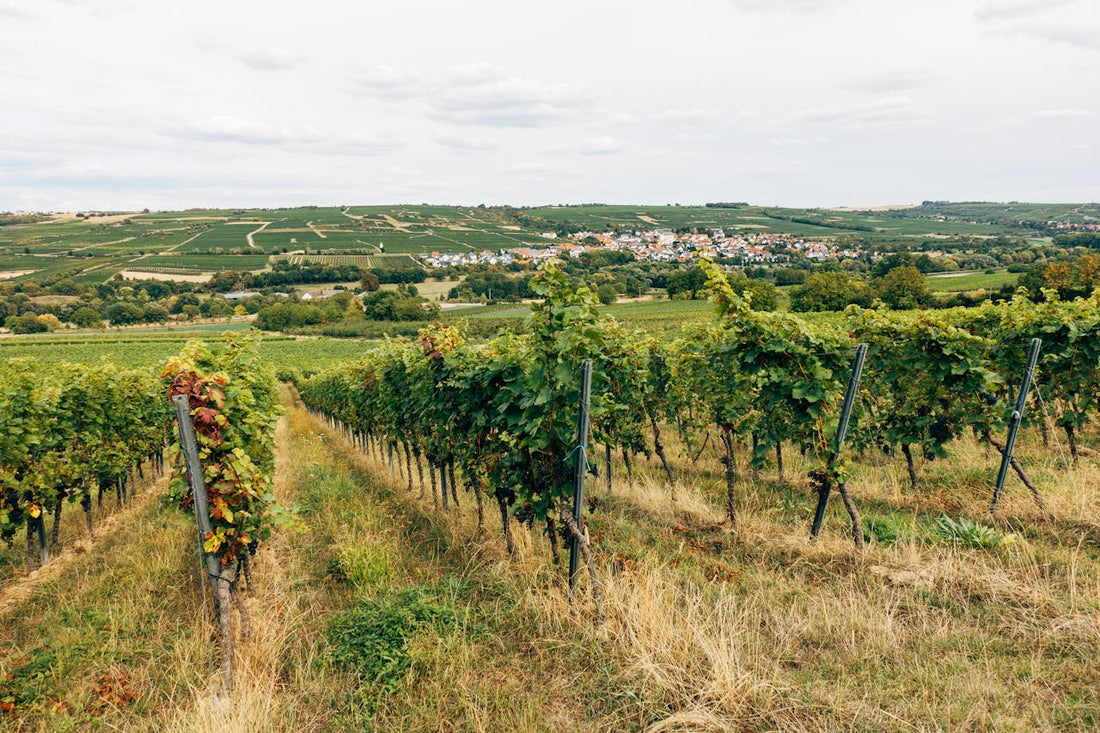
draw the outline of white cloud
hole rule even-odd
[[[998,35],[1021,36],[1046,43],[1067,45],[1087,50],[1100,50],[1100,18],[1097,14],[1095,0],[1002,0],[984,5],[974,12],[974,18]]]
[[[324,155],[371,156],[389,152],[401,147],[403,141],[391,136],[370,134],[358,132],[346,135],[340,135],[323,132],[309,125],[287,126],[274,125],[264,121],[230,116],[216,116],[194,121],[166,125],[161,129],[164,134],[173,137],[207,143],[222,143],[261,146],[280,147],[289,151],[314,153]]]
[[[822,12],[834,10],[848,4],[851,0],[730,0],[731,4],[742,11],[768,13],[789,13]]]
[[[587,138],[582,141],[579,150],[582,155],[601,155],[612,154],[622,152],[625,148],[625,142],[616,138],[609,136],[594,137]]]
[[[721,136],[715,133],[696,133],[678,132],[674,137],[678,140],[686,142],[713,142],[721,139]]]
[[[1019,30],[1022,34],[1027,35],[1039,40],[1057,44],[1064,44],[1088,50],[1100,50],[1100,25],[1094,23],[1091,27],[1084,27],[1064,25],[1045,24]]]
[[[394,151],[402,147],[405,143],[400,139],[391,135],[373,135],[362,133],[356,133],[345,137],[338,137],[330,140],[324,145],[319,147],[318,152],[335,155],[375,156]]]
[[[534,173],[538,174],[555,172],[561,169],[557,166],[555,166],[544,163],[518,163],[510,166],[509,171],[515,173]]]
[[[369,96],[392,100],[407,99],[428,93],[424,78],[417,72],[399,69],[388,65],[381,65],[371,69],[355,74],[353,80],[353,87]]]
[[[436,119],[460,125],[477,125],[493,127],[535,127],[573,118],[592,105],[592,92],[586,85],[577,83],[554,83],[514,76],[501,67],[489,64],[469,64],[448,67],[429,77],[413,71],[384,66],[356,75],[354,87],[370,96],[385,99],[422,99]]]
[[[498,143],[483,138],[457,135],[442,134],[435,137],[435,141],[439,144],[460,153],[470,153],[485,152],[493,150],[499,147]]]
[[[26,20],[32,17],[32,13],[25,8],[16,3],[8,2],[0,2],[0,17],[15,20]]]
[[[263,71],[274,71],[290,69],[298,65],[300,60],[291,55],[286,49],[273,46],[251,46],[241,53],[238,58],[246,65],[256,70]]]
[[[842,88],[854,91],[876,94],[895,94],[923,86],[929,83],[932,78],[927,72],[913,69],[898,69],[896,70],[879,72],[853,79],[840,85]]]
[[[306,126],[296,128],[277,126],[263,121],[230,116],[215,116],[187,123],[174,123],[165,127],[164,132],[171,136],[194,140],[210,142],[230,142],[254,145],[275,145],[287,143],[314,143],[322,141],[322,137],[316,129]]]
[[[932,0],[924,5],[850,0],[702,0],[687,4],[561,0],[552,13],[515,2],[368,4],[336,0],[325,13],[274,12],[260,0],[163,4],[116,0],[0,0],[0,141],[0,210],[29,190],[48,209],[53,201],[116,209],[125,201],[166,208],[193,205],[290,205],[333,202],[456,201],[526,203],[580,201],[708,201],[732,189],[742,198],[776,204],[855,204],[954,197],[1024,199],[1027,192],[1062,192],[1100,201],[1096,174],[1100,0]],[[589,49],[578,40],[577,17],[604,35]],[[414,183],[444,186],[417,192]]]
[[[493,76],[484,76],[479,80],[471,79],[453,87],[432,98],[431,104],[436,117],[458,124],[510,127],[527,127],[545,125],[575,117],[591,104],[591,92],[585,85],[572,83],[550,83],[514,77]]]
[[[871,101],[843,106],[830,106],[801,110],[776,121],[781,124],[802,124],[807,123],[830,124],[854,128],[888,125],[892,126],[910,124],[926,121],[924,116],[908,96],[900,95],[892,95]]]
[[[1093,117],[1094,113],[1090,110],[1070,108],[1062,108],[1060,109],[1038,110],[1031,113],[1029,117],[1035,120],[1061,120],[1084,119]]]
[[[496,65],[484,63],[477,63],[454,66],[445,69],[442,75],[444,83],[448,86],[475,86],[508,80],[509,76],[506,70]]]
[[[706,110],[698,107],[686,109],[670,109],[658,113],[657,119],[664,121],[693,124],[706,123],[712,122],[718,119],[717,113],[711,109]]]
[[[437,180],[416,180],[412,181],[403,182],[402,187],[413,190],[430,190],[443,188],[447,185],[445,182]]]
[[[1073,4],[1074,0],[999,0],[987,3],[977,9],[974,14],[975,18],[981,21],[996,22],[1012,21],[1044,13]]]
[[[780,147],[801,146],[817,144],[828,142],[827,138],[823,136],[817,136],[809,138],[796,137],[780,138],[773,138],[769,141],[769,145]]]

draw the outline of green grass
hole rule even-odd
[[[239,255],[167,254],[167,255],[147,257],[128,264],[128,269],[165,268],[191,270],[201,272],[214,272],[228,270],[262,270],[268,265],[268,255]]]
[[[119,331],[101,335],[72,335],[54,334],[38,337],[15,337],[0,340],[0,359],[30,357],[46,363],[67,362],[94,364],[104,357],[121,366],[159,368],[169,356],[176,354],[189,339],[196,338],[209,342],[216,350],[223,341],[221,334],[228,330],[240,330],[249,326],[242,323],[202,326],[186,326],[175,332],[165,329],[142,331]],[[320,338],[297,340],[275,337],[262,341],[259,348],[261,356],[280,372],[314,373],[329,366],[359,358],[370,345],[361,342],[342,339]]]
[[[927,277],[928,284],[931,289],[938,292],[966,292],[978,290],[998,290],[1005,285],[1015,285],[1020,274],[1004,271],[989,273],[968,273],[956,275],[935,275]]]
[[[613,317],[625,324],[649,332],[674,336],[688,329],[693,325],[713,317],[714,305],[706,300],[646,300],[600,307],[600,311]],[[490,306],[449,310],[443,312],[440,320],[454,322],[466,320],[476,322],[483,319],[502,320],[517,320],[525,318],[530,312],[530,306],[525,304],[499,304]]]
[[[223,224],[204,232],[199,236],[176,250],[178,252],[205,252],[212,249],[235,250],[247,251],[249,249],[246,236],[250,232],[259,227],[259,225]]]

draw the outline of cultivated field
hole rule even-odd
[[[414,255],[435,252],[465,252],[547,244],[540,234],[565,225],[593,230],[669,228],[705,230],[719,226],[731,232],[781,232],[817,238],[855,236],[875,241],[912,245],[954,236],[1039,238],[1035,230],[1018,225],[1025,221],[1096,221],[1098,214],[1096,205],[980,204],[940,204],[903,209],[879,210],[807,210],[757,206],[726,208],[694,206],[556,206],[525,209],[442,206],[399,206],[305,207],[282,209],[191,210],[176,212],[119,213],[82,219],[60,214],[53,221],[0,227],[0,272],[32,271],[16,277],[30,280],[62,276],[85,282],[103,281],[121,270],[140,270],[153,258],[159,267],[213,272],[225,269],[257,269],[264,264],[243,268],[219,262],[216,258],[234,256],[260,257],[295,253],[316,256],[353,256]],[[211,258],[201,264],[183,258],[197,257]]]
[[[1006,285],[1015,285],[1020,274],[1004,271],[987,273],[977,272],[968,272],[937,274],[927,278],[928,283],[932,290],[943,292],[965,292],[981,290],[997,290]]]

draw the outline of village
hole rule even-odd
[[[663,262],[686,262],[700,257],[732,259],[745,264],[763,264],[785,262],[800,259],[818,260],[856,258],[863,254],[862,250],[840,247],[832,241],[807,239],[784,233],[740,233],[728,235],[722,228],[714,228],[705,233],[691,233],[679,234],[670,229],[654,229],[627,233],[582,231],[572,234],[560,243],[556,234],[546,232],[543,237],[555,243],[542,247],[529,247],[456,253],[432,253],[421,256],[425,264],[435,268],[478,264],[507,265],[514,263],[535,264],[545,260],[562,257],[579,257],[585,252],[603,250],[631,252],[635,259]]]

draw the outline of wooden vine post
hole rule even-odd
[[[188,397],[182,394],[173,396],[172,400],[178,423],[181,450],[184,458],[189,485],[191,489],[199,537],[199,548],[205,560],[206,572],[212,591],[222,636],[222,671],[224,684],[227,690],[232,687],[233,676],[232,671],[233,643],[231,618],[230,579],[223,577],[221,563],[215,554],[206,552],[203,546],[206,538],[212,531],[209,513],[208,499],[198,452],[196,437],[191,417]]]
[[[589,434],[592,369],[592,361],[585,359],[581,366],[581,390],[577,426],[577,436],[574,450],[575,456],[573,510],[572,517],[577,531],[571,531],[569,545],[569,581],[570,591],[574,589],[579,568],[581,531],[582,526],[584,485],[588,469],[587,463],[587,446]]]
[[[986,437],[1003,454],[989,511],[995,514],[1004,489],[1010,467],[1014,469],[1028,487],[1041,509],[1049,512],[1037,489],[1029,480],[1013,454],[1015,448],[1027,398],[1031,387],[1042,343],[1041,338],[1033,338],[1031,342],[1025,371],[1017,397],[1015,408],[1009,420],[1005,445],[1001,446],[991,439]]]
[[[602,587],[590,550],[589,536],[583,526],[584,484],[589,468],[587,457],[587,449],[589,436],[592,370],[592,361],[587,359],[581,364],[581,389],[575,447],[571,453],[575,454],[574,489],[572,512],[568,511],[566,501],[561,502],[560,519],[567,529],[570,553],[569,564],[569,578],[570,600],[575,587],[581,559],[587,567],[592,588],[592,596],[596,606],[596,620],[601,623],[605,617]]]
[[[833,483],[833,472],[840,457],[858,390],[867,351],[867,344],[861,343],[857,347],[834,441],[834,448],[828,459],[825,475],[818,487],[818,499],[811,531],[811,537],[816,539],[822,526],[828,501]],[[838,482],[837,488],[852,519],[854,540],[857,550],[863,547],[863,536],[860,518],[843,482]]]

